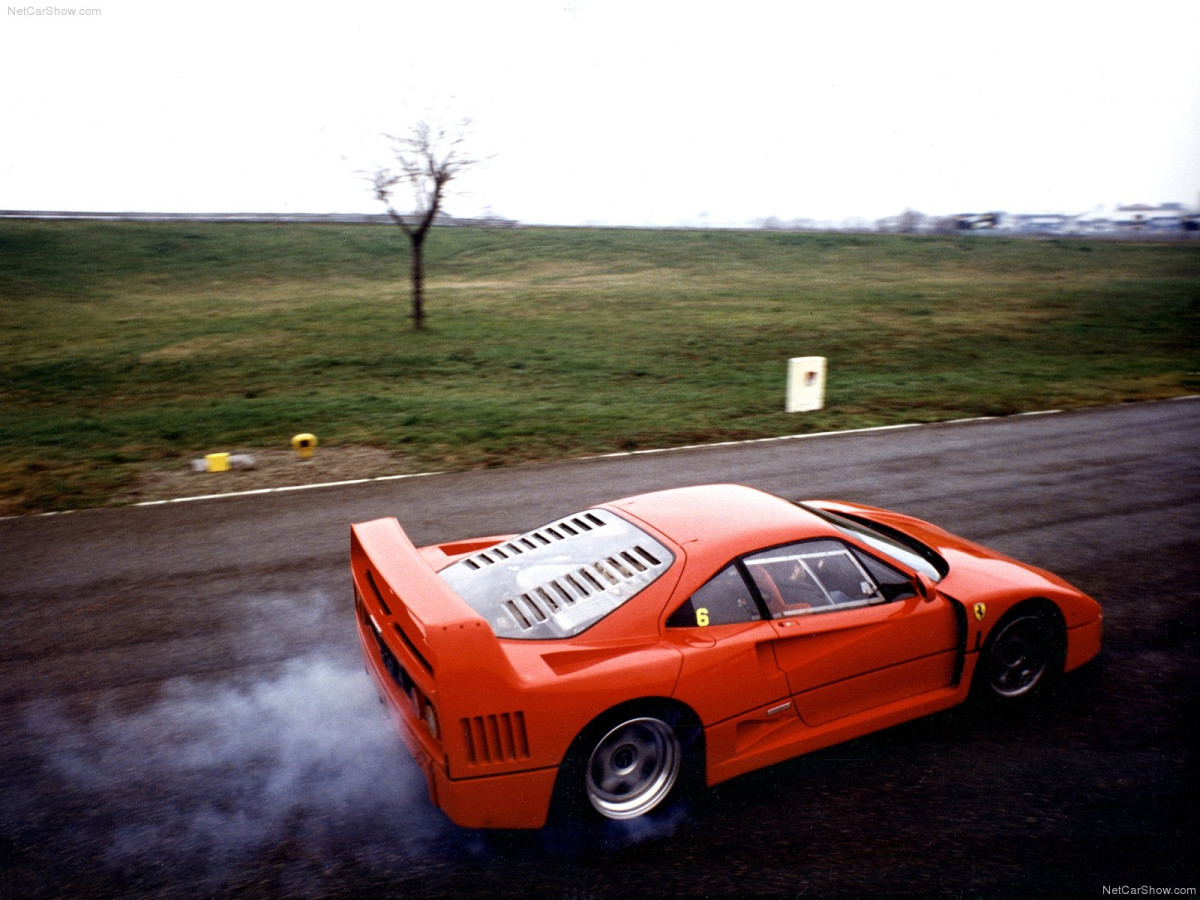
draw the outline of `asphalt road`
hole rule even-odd
[[[117,896],[543,896],[560,897],[884,894],[1114,896],[1143,888],[1198,888],[1196,732],[1200,676],[1197,623],[1200,606],[1200,401],[1181,401],[542,465],[248,497],[0,521],[0,897]],[[555,833],[490,834],[459,831],[427,803],[420,777],[391,731],[357,658],[346,566],[348,522],[397,515],[417,542],[521,530],[589,503],[650,489],[723,479],[751,484],[790,497],[837,497],[898,508],[1060,573],[1096,597],[1107,613],[1104,653],[1037,705],[996,715],[956,710],[739,778],[706,793],[674,823],[655,832],[617,831],[584,844]]]

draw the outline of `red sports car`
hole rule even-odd
[[[912,517],[867,506],[826,501],[795,503],[741,485],[708,485],[644,494],[571,514],[522,535],[478,538],[417,549],[394,518],[352,525],[352,565],[359,634],[366,663],[426,778],[432,801],[461,827],[538,828],[546,823],[553,799],[609,819],[631,819],[661,808],[685,778],[712,785],[752,770],[960,704],[971,690],[1000,701],[1027,696],[1099,653],[1102,616],[1098,603],[1066,582]]]

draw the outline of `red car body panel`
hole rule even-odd
[[[885,561],[913,582],[910,596],[839,611],[694,627],[668,626],[668,619],[722,568],[754,551],[812,539],[833,539],[879,558],[879,551],[836,529],[813,511],[765,493],[732,484],[661,491],[598,506],[634,523],[671,552],[673,559],[656,580],[572,638],[532,640],[504,638],[438,574],[460,560],[513,540],[508,534],[417,549],[394,518],[352,525],[351,559],[360,639],[367,668],[396,720],[405,744],[425,773],[431,798],[455,823],[466,827],[537,828],[545,823],[560,766],[581,733],[601,715],[625,704],[650,701],[675,704],[704,729],[704,779],[711,785],[752,770],[953,706],[966,699],[976,662],[992,628],[1017,604],[1035,597],[1053,604],[1061,614],[1067,637],[1064,670],[1080,667],[1099,651],[1102,614],[1094,601],[1058,577],[1012,560],[915,518],[858,504],[818,501],[809,506],[861,518],[910,535],[937,551],[949,567],[935,588],[915,570],[890,557]]]

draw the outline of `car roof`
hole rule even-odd
[[[731,557],[755,548],[799,539],[834,535],[834,529],[821,518],[783,498],[747,486],[734,484],[714,484],[672,489],[639,495],[604,505],[609,508],[641,521],[692,553],[696,544],[713,553],[725,552]]]

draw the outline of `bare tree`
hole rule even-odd
[[[423,250],[426,237],[441,210],[448,184],[479,160],[464,155],[468,122],[462,122],[453,131],[423,120],[416,123],[406,136],[384,135],[390,143],[395,166],[378,168],[370,175],[376,198],[386,206],[387,213],[408,237],[411,245],[412,317],[414,330],[423,329],[425,320],[424,303],[424,269]],[[414,206],[409,216],[399,213],[392,202],[393,191],[402,183],[408,183],[413,193]]]
[[[908,234],[915,233],[924,229],[928,218],[925,214],[907,207],[904,212],[899,215],[898,222],[898,229],[901,233]]]

